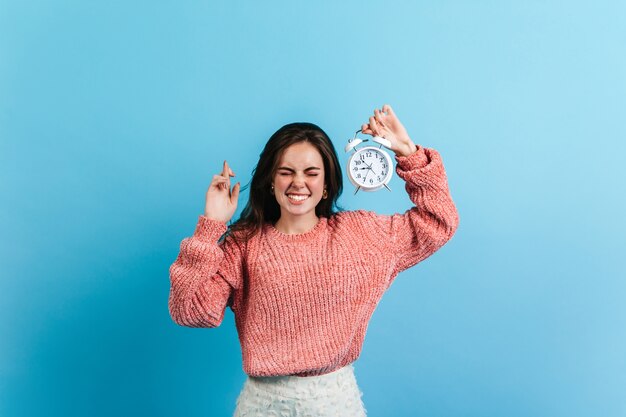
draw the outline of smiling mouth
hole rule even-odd
[[[309,195],[303,195],[287,194],[287,196],[290,200],[299,202],[307,199],[311,196]]]

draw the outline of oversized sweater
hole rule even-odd
[[[405,188],[414,206],[401,214],[383,215],[367,210],[342,211],[328,218],[322,217],[312,229],[300,234],[284,234],[268,222],[257,235],[240,244],[227,234],[225,239],[220,239],[228,227],[223,223],[200,215],[193,235],[182,241],[179,255],[170,268],[169,312],[174,322],[187,327],[215,327],[221,325],[227,305],[233,310],[242,352],[243,371],[250,376],[273,376],[284,375],[313,376],[331,372],[353,362],[359,357],[369,321],[379,301],[398,273],[420,262],[435,252],[453,236],[458,224],[458,214],[449,192],[446,175],[440,155],[437,151],[419,146],[417,151],[408,156],[396,156],[396,172],[405,182]]]

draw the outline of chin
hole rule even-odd
[[[296,215],[303,215],[308,213],[312,211],[314,212],[315,211],[315,207],[308,208],[298,207],[291,207],[286,209],[289,213]]]

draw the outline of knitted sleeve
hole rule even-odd
[[[397,163],[396,172],[405,182],[405,188],[414,206],[401,214],[381,215],[374,212],[361,210],[364,221],[363,226],[376,231],[377,243],[382,250],[391,257],[393,267],[391,276],[386,285],[390,285],[394,277],[400,272],[411,267],[430,256],[451,239],[457,229],[459,221],[458,213],[449,192],[446,175],[440,154],[435,150],[418,146],[417,151],[407,157],[395,155]]]
[[[170,268],[170,292],[168,305],[170,314],[174,322],[182,326],[193,327],[216,327],[220,325],[223,319],[226,306],[232,304],[232,291],[241,287],[242,279],[242,247],[231,238],[227,236],[223,241],[218,243],[218,239],[223,235],[227,228],[225,223],[210,219],[204,216],[200,216],[193,236],[182,240],[178,257]]]

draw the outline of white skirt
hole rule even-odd
[[[362,393],[358,387],[354,373],[353,365],[350,364],[333,372],[323,375],[306,377],[290,376],[264,377],[248,377],[237,400],[237,405],[233,417],[294,417],[298,416],[333,417],[363,417],[367,414],[361,399]]]

